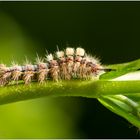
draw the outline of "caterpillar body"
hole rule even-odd
[[[85,79],[98,78],[101,73],[106,71],[110,69],[108,69],[104,68],[101,64],[99,60],[87,54],[86,53],[84,49],[79,47],[80,48],[73,49],[75,48],[67,48],[63,51],[59,51],[59,49],[57,50],[55,54],[47,54],[44,59],[42,59],[37,56],[37,58],[35,64],[26,63],[26,64],[22,66],[15,64],[9,67],[3,64],[0,64],[0,86],[3,86],[8,84],[14,81],[18,84],[19,80],[23,80],[25,84],[29,84],[32,81],[38,81],[41,85],[45,80],[50,79],[57,82],[57,81],[62,80],[80,79]]]

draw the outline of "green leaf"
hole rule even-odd
[[[110,110],[115,113],[121,116],[127,120],[134,125],[138,127],[140,127],[140,92],[137,91],[127,95],[124,95],[124,88],[121,88],[123,92],[119,92],[120,95],[113,95],[103,96],[99,98],[98,97],[99,102],[109,109]],[[108,73],[106,73],[99,78],[102,79],[106,79],[110,80],[112,79],[128,73],[130,72],[134,72],[139,70],[140,68],[140,59],[136,60],[131,62],[119,64],[109,65],[108,68],[111,68],[116,70],[117,71],[112,71]],[[129,86],[135,86],[132,84],[128,84],[128,89],[130,88]],[[134,88],[138,89],[138,87],[136,87]],[[135,81],[131,81],[134,82],[135,84]],[[131,80],[130,78],[129,80]]]
[[[137,60],[125,63],[119,64],[108,65],[107,68],[112,69],[116,69],[113,71],[109,72],[102,75],[101,75],[100,79],[104,79],[107,80],[112,79],[125,74],[127,73],[136,71],[140,69],[140,59]]]
[[[127,120],[134,125],[138,127],[140,127],[140,104],[137,102],[126,96],[120,95],[116,95],[112,96],[105,96],[98,98],[99,102],[101,103],[110,110],[115,113],[121,116]]]

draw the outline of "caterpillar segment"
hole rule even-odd
[[[48,70],[48,65],[45,63],[40,63],[38,64],[38,68],[37,79],[40,84],[42,84],[44,82],[48,75],[49,69]]]
[[[98,59],[86,54],[85,50],[83,48],[79,47],[75,49],[69,47],[62,51],[58,49],[54,55],[52,54],[47,54],[45,58],[40,58],[37,56],[35,64],[32,64],[27,61],[29,60],[26,60],[26,64],[22,66],[15,64],[13,64],[10,68],[3,64],[0,64],[0,86],[6,85],[12,82],[13,81],[17,83],[18,85],[19,81],[19,80],[23,80],[26,85],[30,84],[33,80],[37,81],[41,84],[48,79],[51,79],[56,82],[63,80],[80,79],[84,79],[84,80],[93,78],[93,79],[97,78],[98,79],[101,73],[109,71],[111,71],[111,69],[107,69],[103,67]]]
[[[68,72],[68,68],[65,55],[64,52],[65,51],[57,51],[56,54],[56,56],[58,60],[59,68],[60,72],[59,75],[60,73],[60,78],[65,80],[69,80],[70,78],[70,76]]]
[[[58,61],[54,59],[53,55],[52,54],[48,54],[50,55],[47,55],[47,60],[49,64],[49,68],[50,70],[49,71],[50,75],[53,80],[54,81],[58,82],[59,78],[60,80],[59,73],[60,71]]]
[[[74,63],[74,55],[75,51],[74,48],[66,48],[66,52],[65,50],[66,56],[66,62],[67,66],[66,64],[67,68],[67,79],[69,80],[74,77],[73,69]]]
[[[11,70],[13,69],[6,67],[6,65],[2,64],[0,64],[0,85],[6,85],[10,82],[11,78],[11,72],[12,74]]]
[[[77,48],[75,54],[75,61],[73,70],[74,72],[74,76],[79,78],[83,78],[84,76],[85,70],[84,63],[83,62],[85,61],[82,62],[83,59],[85,54],[85,50],[82,48]]]
[[[17,85],[18,83],[18,82],[21,78],[22,73],[23,75],[22,71],[22,67],[17,65],[15,65],[12,67],[13,69],[11,73],[11,80],[15,81],[16,83]]]
[[[48,75],[49,70],[48,67],[48,63],[44,63],[44,59],[39,58],[37,54],[36,65],[37,63],[36,67],[37,79],[37,81],[41,84],[44,82]]]
[[[26,85],[30,83],[32,80],[35,74],[36,66],[35,68],[36,65],[27,64],[24,66],[24,70],[23,77],[22,78]]]

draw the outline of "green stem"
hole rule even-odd
[[[45,96],[52,96],[56,97],[65,96],[78,96],[92,98],[98,98],[105,95],[120,95],[118,94],[125,95],[129,95],[135,93],[139,94],[140,92],[140,81],[106,81],[98,80],[100,81],[95,81],[89,80],[91,81],[84,81],[76,80],[74,81],[63,81],[56,83],[52,81],[49,81],[42,85],[40,85],[37,83],[33,83],[27,86],[27,85],[20,84],[18,85],[14,85],[3,87],[0,88],[0,104],[4,104],[23,100],[37,98]]]

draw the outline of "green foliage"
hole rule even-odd
[[[115,113],[123,117],[133,124],[134,125],[138,127],[140,127],[140,93],[139,89],[138,91],[132,91],[131,94],[127,95],[124,95],[124,88],[120,88],[121,91],[118,92],[118,95],[108,96],[103,96],[97,99],[103,104],[103,105]],[[110,68],[116,69],[116,71],[113,71],[109,73],[105,74],[102,77],[101,75],[101,79],[112,79],[127,73],[132,72],[139,70],[140,66],[140,59],[134,61],[126,63],[113,65],[107,66]],[[138,81],[131,81],[134,83],[126,84],[126,89],[125,89],[127,92],[127,89],[130,90],[130,86],[132,90],[133,87],[134,89],[134,86],[136,90],[138,89],[140,84],[139,84],[135,87],[135,82],[137,83]],[[112,89],[113,91],[113,88]]]

